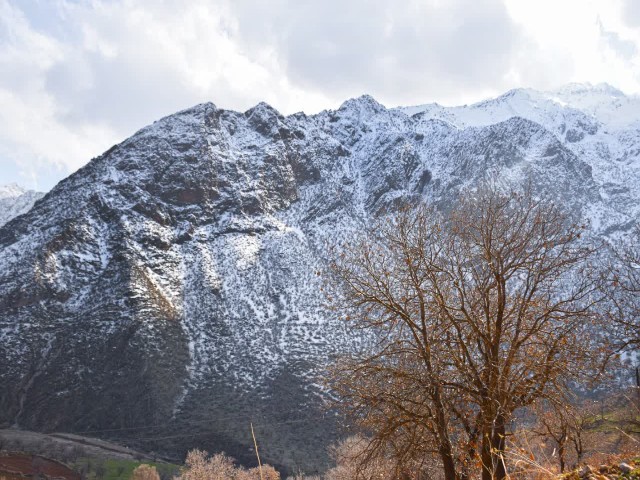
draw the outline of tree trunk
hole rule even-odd
[[[637,408],[640,408],[640,367],[636,366],[635,371],[636,388],[637,396]]]
[[[560,444],[559,445],[558,450],[560,469],[560,473],[564,473],[565,469],[565,451],[564,442]]]
[[[502,455],[505,449],[505,445],[506,439],[505,434],[506,430],[504,417],[499,414],[493,424],[486,428],[482,438],[481,454],[482,468],[482,480],[503,480],[507,477],[506,468]]]
[[[441,444],[439,450],[440,456],[443,464],[444,476],[445,480],[459,480],[458,474],[457,474],[453,457],[451,449],[449,445],[445,444]]]
[[[482,471],[482,480],[493,480],[493,464],[491,438],[491,428],[484,430],[482,437],[481,453]]]
[[[440,437],[439,446],[439,452],[443,466],[445,480],[460,480],[457,472],[453,454],[453,450],[448,435],[446,420],[443,409],[437,408],[436,416],[438,435]],[[439,394],[435,396],[440,400]]]
[[[499,414],[496,420],[496,424],[494,429],[493,448],[493,452],[496,464],[495,479],[498,480],[503,480],[507,477],[506,466],[504,460],[504,453],[506,445],[506,430],[505,419],[503,415]]]
[[[459,476],[457,472],[451,443],[448,430],[447,417],[442,396],[441,386],[436,385],[434,390],[433,397],[435,412],[436,427],[439,439],[439,453],[443,464],[444,476],[445,480],[460,480]],[[431,371],[431,366],[429,363],[428,367]]]

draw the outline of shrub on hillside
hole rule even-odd
[[[155,466],[145,464],[142,464],[135,468],[132,474],[131,480],[161,480]]]
[[[368,479],[373,478],[383,480],[394,480],[394,470],[392,464],[384,459],[364,457],[365,453],[367,440],[359,436],[352,436],[341,442],[331,449],[331,453],[337,465],[325,473],[325,480],[343,480]]]
[[[199,450],[193,450],[188,453],[184,468],[177,480],[261,480],[260,469],[256,467],[248,470],[235,465],[233,459],[223,454],[216,454],[210,457],[207,452]],[[262,480],[280,480],[280,475],[274,468],[268,465],[262,465]]]

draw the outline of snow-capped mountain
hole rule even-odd
[[[13,218],[23,214],[30,210],[36,201],[43,197],[45,193],[25,189],[16,184],[0,185],[0,227]]]
[[[570,84],[555,91],[541,92],[530,89],[518,89],[510,91],[495,99],[484,101],[470,106],[448,107],[433,104],[397,109],[411,115],[418,115],[447,122],[461,129],[487,126],[515,117],[525,118],[545,127],[567,148],[593,169],[593,178],[599,188],[599,193],[604,203],[593,204],[588,216],[595,232],[610,234],[617,230],[626,230],[629,221],[638,219],[640,191],[640,138],[640,97],[627,95],[606,84]]]
[[[274,464],[308,470],[323,464],[325,447],[335,435],[334,417],[321,408],[323,395],[317,377],[332,356],[358,342],[325,307],[320,277],[327,258],[327,246],[361,228],[378,212],[399,199],[419,196],[446,206],[464,188],[491,174],[513,180],[533,178],[537,187],[560,199],[575,215],[590,221],[592,233],[614,239],[637,223],[640,202],[640,100],[606,86],[573,85],[552,93],[520,89],[475,105],[449,108],[434,105],[388,109],[366,96],[346,101],[339,109],[310,116],[300,113],[284,117],[264,102],[243,113],[219,109],[209,102],[156,121],[61,182],[27,213],[12,220],[0,230],[0,423],[34,429],[79,431],[124,440],[152,449],[179,452],[194,446],[224,450],[243,459],[250,455],[249,421],[254,421],[265,458]]]

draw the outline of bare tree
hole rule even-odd
[[[386,480],[393,480],[394,467],[386,458],[378,458],[366,464],[365,468],[360,468],[358,455],[366,448],[367,443],[367,439],[359,436],[352,436],[331,447],[331,455],[335,461],[336,466],[327,471],[323,478],[326,480],[353,480],[359,478]]]
[[[134,469],[132,473],[131,480],[160,480],[160,477],[155,466],[145,464],[141,464]],[[101,478],[104,476],[104,472],[98,477]]]
[[[186,459],[185,466],[176,480],[201,480],[205,479],[212,480],[279,480],[281,475],[272,467],[268,465],[263,465],[261,469],[257,468],[245,469],[234,464],[234,460],[224,454],[216,454],[210,457],[206,452],[196,449],[189,452]]]
[[[637,349],[640,345],[640,227],[636,227],[628,243],[614,250],[614,261],[610,269],[610,277],[607,285],[609,294],[614,306],[612,319],[614,324],[618,329],[617,333],[620,351],[630,348]]]
[[[493,185],[486,185],[474,192],[469,192],[445,215],[420,204],[387,216],[357,240],[341,246],[332,267],[338,282],[331,300],[353,327],[370,331],[373,339],[359,354],[342,360],[335,368],[335,387],[348,413],[373,436],[363,462],[382,451],[397,459],[398,477],[419,478],[421,469],[401,473],[402,465],[432,464],[435,455],[447,480],[461,480],[481,471],[483,480],[505,478],[507,473],[503,455],[508,427],[515,411],[540,399],[559,401],[567,390],[567,383],[585,371],[586,363],[598,356],[589,341],[591,330],[600,318],[594,308],[599,300],[594,277],[588,273],[588,261],[594,250],[579,241],[585,227],[573,224],[554,203],[536,197],[530,190],[504,193]]]
[[[532,430],[537,436],[552,440],[554,450],[557,455],[559,467],[561,474],[565,471],[569,458],[571,462],[571,468],[576,468],[581,461],[585,453],[585,441],[587,430],[591,427],[596,414],[593,402],[586,400],[582,402],[577,401],[558,404],[552,404],[548,402],[540,402],[533,408],[537,421]]]

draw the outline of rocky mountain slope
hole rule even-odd
[[[16,216],[22,215],[31,209],[36,201],[43,197],[44,193],[31,190],[27,190],[15,184],[0,186],[0,227]]]
[[[194,446],[222,450],[242,460],[251,461],[249,422],[253,422],[268,463],[310,471],[326,463],[325,446],[336,435],[335,418],[322,407],[323,389],[317,379],[328,359],[357,342],[325,308],[318,275],[327,259],[327,245],[349,235],[397,199],[420,196],[441,205],[454,201],[460,189],[490,175],[517,181],[533,177],[537,187],[557,197],[578,216],[590,222],[592,233],[615,239],[636,224],[640,205],[640,100],[606,86],[573,85],[556,92],[514,90],[498,98],[470,106],[447,108],[436,105],[387,109],[368,95],[345,102],[339,109],[310,116],[300,113],[285,117],[263,102],[244,113],[218,109],[211,102],[171,115],[139,131],[57,185],[28,212],[0,228],[0,424],[47,431],[64,430],[123,440],[138,447],[179,454]]]

